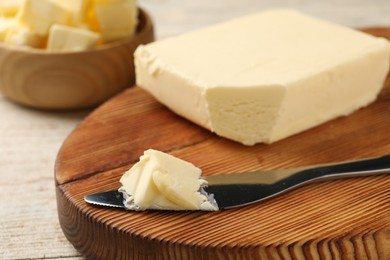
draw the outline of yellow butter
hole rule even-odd
[[[51,27],[49,35],[47,49],[51,51],[74,51],[85,50],[90,49],[95,47],[100,38],[100,34],[93,32],[88,30],[75,28],[73,27],[56,24]]]
[[[130,1],[128,0],[90,0],[92,1],[92,5],[95,6],[103,5],[107,4],[120,3],[125,3]]]
[[[20,6],[22,2],[22,0],[1,0],[0,3],[0,16],[5,16],[10,17],[15,16],[18,11]]]
[[[70,13],[61,6],[53,1],[49,0],[25,0],[18,13],[17,18],[19,21],[27,25],[34,32],[41,35],[47,35],[49,31],[51,25],[56,24],[68,24],[70,17]]]
[[[23,24],[19,23],[15,21],[7,30],[4,40],[4,43],[15,46],[21,46],[37,48],[41,48],[44,46],[45,42],[45,37],[30,30],[30,28]]]
[[[303,14],[294,10],[276,9],[245,16],[185,34],[138,47],[135,53],[135,61],[137,85],[151,93],[155,98],[178,114],[222,136],[246,145],[253,145],[257,143],[272,143],[319,125],[337,117],[348,115],[374,101],[381,89],[389,69],[390,53],[390,41],[373,36]]]
[[[69,12],[71,17],[71,24],[77,26],[84,23],[85,22],[88,8],[91,4],[92,0],[55,0],[56,3],[63,8]]]
[[[1,17],[0,20],[0,41],[4,41],[4,40],[9,29],[12,25],[14,22],[14,20],[13,19]]]
[[[112,3],[101,5],[96,6],[95,9],[96,20],[100,31],[101,31],[103,39],[107,42],[114,41],[120,39],[129,37],[134,35],[137,23],[137,10],[135,1],[125,1],[127,2]]]
[[[49,46],[51,50],[68,49],[87,49],[93,46],[129,37],[134,34],[137,24],[137,6],[135,0],[0,0],[0,41],[5,41],[9,44],[23,45],[24,42],[29,47],[38,46],[42,48]],[[50,29],[54,24],[59,25],[70,26],[76,29],[66,28],[56,26],[53,30],[54,34],[49,45],[44,42],[48,39]],[[9,34],[9,36],[7,36],[11,22],[16,24]],[[64,36],[68,37],[61,43],[59,38]],[[95,43],[98,36],[99,38],[99,44]],[[78,32],[77,29],[82,29],[85,31]],[[85,33],[86,30],[93,31],[90,33]]]
[[[125,206],[130,209],[139,210],[153,209],[170,210],[203,210],[210,211],[219,210],[214,199],[203,191],[202,187],[207,184],[206,180],[200,178],[201,170],[192,164],[188,162],[162,152],[151,149],[149,149],[140,157],[140,161],[137,163],[121,177],[120,181],[123,185],[120,189],[126,199]]]

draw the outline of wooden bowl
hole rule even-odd
[[[151,19],[145,11],[139,8],[139,23],[136,35],[132,38],[104,45],[92,50],[77,52],[49,52],[45,50],[13,47],[4,44],[0,45],[0,91],[8,98],[20,104],[36,108],[61,110],[86,108],[96,106],[122,90],[133,85],[135,80],[135,76],[133,60],[133,53],[138,45],[148,43],[154,40],[154,31]]]

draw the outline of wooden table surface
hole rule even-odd
[[[90,110],[67,112],[55,112],[34,110],[16,105],[0,94],[0,259],[84,259],[64,237],[58,222],[54,186],[54,164],[58,150],[67,136],[85,116],[89,114]],[[301,10],[309,14],[345,25],[353,27],[390,26],[390,0],[287,0],[283,1],[235,0],[139,0],[139,5],[145,9],[153,17],[156,33],[158,39],[182,33],[221,21],[267,8],[280,7],[289,7]]]

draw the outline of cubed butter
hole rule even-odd
[[[11,24],[17,24],[10,34],[7,41],[8,44],[16,43],[21,46],[24,41],[29,47],[37,46],[45,47],[50,45],[50,50],[78,50],[89,49],[93,43],[94,47],[107,42],[123,39],[134,35],[138,21],[136,0],[6,0],[0,1],[0,41],[5,41],[7,33]],[[45,38],[43,43],[36,44],[34,39]],[[50,43],[47,44],[49,33],[52,32],[52,37],[50,37]],[[66,36],[63,43],[61,43],[59,37]],[[96,43],[97,34],[100,42]],[[81,32],[77,29],[85,29]],[[85,30],[92,31],[91,33],[86,32]],[[69,26],[67,27],[62,27],[58,25]],[[10,18],[14,21],[9,22]],[[51,30],[54,25],[55,29]]]
[[[69,12],[71,17],[71,24],[78,26],[84,24],[84,23],[86,19],[87,9],[90,4],[91,4],[91,0],[55,0],[56,3],[63,8]]]
[[[12,25],[14,22],[14,20],[9,18],[0,17],[0,41],[4,41],[6,36],[9,29]]]
[[[100,31],[105,42],[108,42],[130,37],[134,35],[136,29],[137,23],[137,17],[138,13],[137,11],[136,2],[134,0],[130,1],[127,1],[110,3],[97,5],[95,8],[95,12],[97,25]]]
[[[271,10],[229,21],[213,26],[139,47],[135,53],[135,61],[137,85],[149,91],[155,98],[178,114],[222,136],[247,145],[258,143],[271,143],[298,133],[340,116],[348,115],[360,108],[366,106],[375,100],[382,87],[389,69],[390,53],[389,41],[325,21],[302,14],[293,10]]]
[[[20,9],[18,13],[17,17],[19,21],[30,27],[31,30],[36,33],[44,36],[48,35],[50,27],[54,24],[65,24],[69,23],[70,13],[65,9],[61,6],[51,0],[24,0],[23,4]]]
[[[116,3],[123,3],[131,1],[134,1],[132,0],[91,0],[94,6],[109,4]]]
[[[26,47],[39,48],[43,48],[43,47],[45,43],[45,37],[35,32],[31,31],[31,29],[24,24],[19,23],[16,21],[12,23],[12,24],[7,30],[4,40],[4,43],[15,46]]]
[[[47,49],[50,51],[78,51],[90,49],[94,48],[100,39],[100,34],[84,29],[80,29],[64,25],[54,24],[50,30],[48,41]]]
[[[12,17],[16,15],[22,2],[22,0],[1,0],[0,3],[0,16]]]
[[[119,189],[124,195],[126,208],[136,210],[156,209],[161,210],[202,210],[211,211],[218,210],[215,200],[204,192],[202,188],[208,183],[204,180],[200,178],[201,170],[192,164],[188,162],[157,150],[149,149],[141,156],[139,161],[121,177],[120,181],[123,186]]]

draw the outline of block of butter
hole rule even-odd
[[[188,162],[157,150],[149,149],[141,156],[139,161],[121,177],[120,181],[123,186],[119,189],[124,195],[126,208],[136,210],[156,209],[161,210],[200,210],[211,211],[218,210],[215,200],[201,188],[208,184],[205,180],[200,178],[201,170],[192,164]]]
[[[229,21],[175,37],[165,39],[137,48],[135,55],[137,85],[149,91],[155,98],[178,114],[214,132],[218,135],[249,145],[257,143],[271,143],[303,131],[340,116],[348,115],[354,111],[369,104],[375,100],[382,87],[389,69],[390,53],[390,43],[385,39],[377,38],[361,32],[302,14],[293,10],[276,9],[266,11]]]

